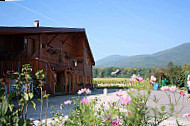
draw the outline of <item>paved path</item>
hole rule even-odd
[[[67,100],[71,100],[77,98],[81,98],[80,96],[76,95],[67,95],[63,96],[49,97],[49,108],[47,113],[47,117],[52,119],[52,114],[49,112],[60,110],[59,107],[62,102],[62,104]],[[105,100],[111,99],[114,101],[118,100],[118,96],[117,98],[115,94],[116,90],[117,89],[110,89],[108,90],[108,94],[107,96],[103,95],[103,90],[101,89],[97,89],[92,91],[92,95],[89,95],[88,98],[93,98],[97,97],[101,99],[101,101],[107,101]],[[169,103],[168,100],[167,96],[164,92],[160,91],[152,91],[151,94],[150,98],[147,104],[153,107],[157,105],[153,102],[154,95],[161,99],[160,100],[159,103],[160,105]],[[180,122],[186,125],[190,125],[186,118],[183,118],[183,114],[186,113],[190,112],[190,98],[189,100],[185,102],[184,106],[185,106],[183,110],[179,113],[178,117],[177,117],[179,121]],[[35,111],[30,105],[28,113],[28,118],[40,119],[40,102],[36,100],[35,99],[35,103],[37,104],[37,108]],[[177,125],[176,124],[175,119],[176,121],[176,117],[172,117],[165,121],[160,125],[173,126]],[[64,106],[64,107],[62,111],[63,112],[65,116],[66,115],[70,114],[70,110],[75,106],[71,105],[69,106]],[[42,114],[44,120],[45,117],[46,105],[44,99],[43,116]],[[180,96],[179,93],[175,93],[177,100]],[[54,106],[54,109],[52,110],[51,111],[50,106]],[[180,104],[182,101],[182,97],[179,102]],[[174,99],[173,94],[171,94],[172,98],[173,99]],[[144,93],[142,90],[141,93]],[[179,106],[177,109],[179,109],[180,105]],[[185,100],[187,100],[186,97]],[[49,118],[49,122],[50,122],[50,120]]]

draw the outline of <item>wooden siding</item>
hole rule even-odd
[[[10,49],[3,44],[7,41],[10,43],[10,48],[17,43],[17,39],[19,38],[19,44],[22,46],[14,49],[18,56],[13,59],[2,59],[0,62],[1,67],[0,72],[3,73],[7,70],[11,70],[20,71],[22,65],[27,63],[31,64],[34,73],[39,70],[43,69],[46,73],[46,79],[45,83],[44,88],[49,93],[55,95],[55,86],[57,82],[57,78],[55,76],[60,73],[60,77],[64,79],[58,82],[65,84],[60,86],[63,88],[64,86],[64,93],[66,94],[70,93],[74,93],[78,90],[83,87],[88,87],[92,88],[92,59],[87,43],[86,39],[83,33],[55,33],[47,34],[42,33],[38,34],[30,34],[14,35],[12,40],[7,40],[7,35],[0,36],[0,46],[1,48],[5,47],[5,50],[0,50],[1,57],[4,53],[8,53]],[[55,54],[47,50],[51,48],[59,52]],[[69,92],[68,85],[70,89],[71,87],[71,92]],[[68,79],[72,79],[69,83]],[[69,59],[68,56],[72,56]],[[77,67],[75,63],[75,62],[77,62]],[[91,86],[88,85],[91,84]],[[70,87],[69,85],[70,82]]]

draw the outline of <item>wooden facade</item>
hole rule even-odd
[[[71,94],[77,91],[81,88],[86,87],[91,88],[93,87],[92,68],[95,64],[92,53],[90,49],[86,34],[84,29],[76,28],[63,28],[41,27],[0,27],[0,74],[4,73],[8,70],[20,71],[23,64],[29,63],[33,67],[33,73],[39,70],[43,69],[46,73],[46,78],[44,88],[49,93],[56,95]]]

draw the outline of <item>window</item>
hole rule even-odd
[[[41,48],[44,48],[45,50],[45,44],[41,43]]]
[[[28,44],[28,39],[25,38],[24,41],[24,48],[27,48]]]
[[[25,45],[26,44],[28,43],[28,39],[25,38],[24,41]]]

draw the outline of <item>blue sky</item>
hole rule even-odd
[[[186,42],[190,42],[190,0],[21,0],[23,1],[5,2],[0,2],[0,26],[33,26],[33,21],[39,18],[41,26],[64,27],[78,27],[85,28],[87,33],[88,38],[94,57],[96,61],[104,57],[111,55],[124,55],[131,56],[129,55],[150,54],[166,49],[171,48]]]

